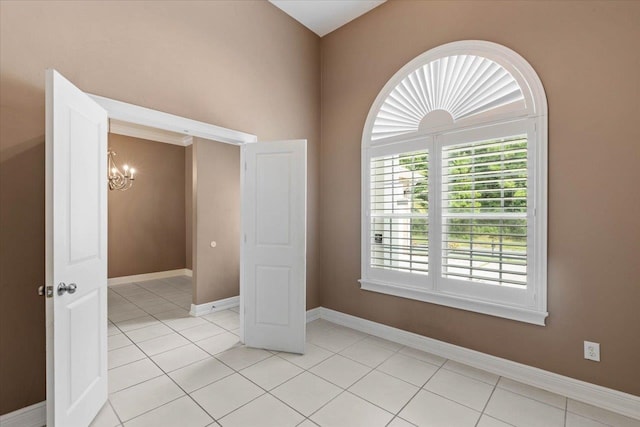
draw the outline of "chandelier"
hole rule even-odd
[[[118,190],[125,191],[132,187],[134,179],[135,169],[131,168],[127,165],[123,165],[124,173],[120,171],[115,162],[114,158],[117,153],[109,149],[108,152],[108,185],[110,190]]]

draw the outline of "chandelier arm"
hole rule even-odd
[[[129,174],[129,168],[125,167],[125,173],[123,174],[115,162],[114,158],[117,154],[109,148],[108,153],[108,184],[109,190],[116,190],[125,191],[132,187],[134,178],[133,177],[133,168]]]

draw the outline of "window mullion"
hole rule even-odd
[[[441,227],[441,210],[440,206],[441,190],[441,150],[438,143],[439,136],[433,136],[428,143],[430,155],[429,159],[429,253],[430,279],[429,286],[433,289],[437,289],[441,274],[441,242],[442,238]]]

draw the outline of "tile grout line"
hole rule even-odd
[[[522,397],[532,400],[536,402],[547,406],[553,408],[567,412],[567,410],[551,404],[543,401],[531,396],[515,391],[509,389],[498,385],[499,381],[497,385],[496,383],[496,388],[516,395]],[[545,391],[547,390],[537,388],[532,386],[528,386],[537,389]],[[566,399],[566,396],[558,395]],[[510,379],[502,376],[499,378],[503,378]],[[510,381],[515,381],[514,379]],[[565,405],[566,408],[566,402]],[[523,384],[525,383],[520,383]]]
[[[193,398],[190,393],[189,393],[183,388],[161,367],[154,361],[151,357],[147,356],[148,359],[158,367],[165,377],[166,376],[171,381],[187,396],[199,407],[209,416],[213,419],[213,421],[217,423],[216,417],[214,417]],[[133,418],[135,418],[151,411],[159,408],[180,398],[185,396],[181,396],[177,398],[163,404]],[[135,343],[133,344],[146,355],[146,353]],[[120,420],[120,417],[115,410],[112,405],[114,411]],[[148,380],[143,382],[143,383],[149,381]],[[159,378],[160,376],[153,378]]]
[[[424,390],[424,386],[440,371],[446,362],[446,359],[431,376],[424,382],[422,386],[419,386],[417,391],[413,394],[413,396],[408,399],[405,403],[394,415],[394,416],[390,422],[391,422],[396,418],[401,418],[399,414],[406,408],[409,404],[420,392],[420,391]],[[414,424],[412,423],[410,422],[410,424]]]
[[[289,407],[293,410],[298,413],[306,419],[306,416],[280,399],[269,391],[241,373],[240,371],[244,370],[264,361],[277,356],[277,354],[272,354],[271,356],[244,367],[240,370],[237,370],[229,365],[213,356],[217,360],[233,371],[234,372],[224,377],[227,378],[236,373],[265,392],[222,416],[221,419],[237,411],[243,407],[263,396],[267,395],[267,394]],[[272,390],[300,375],[307,371],[298,366],[303,371],[272,388]],[[223,379],[221,378],[206,385],[194,391],[200,390],[213,384]],[[224,353],[224,351],[216,354]],[[225,351],[232,350],[230,349]]]
[[[237,371],[237,373],[266,391],[266,393],[270,395],[274,398],[293,410],[303,416],[305,420],[312,422],[311,417],[314,414],[339,396],[344,393],[347,389],[335,384],[309,370],[317,366],[326,361],[332,357],[340,354],[332,350],[313,344],[323,349],[332,353],[331,355],[316,364],[313,365],[307,369],[286,360],[284,357],[279,357],[286,362],[290,363],[302,370],[303,371],[288,379],[282,383],[272,388],[271,390],[275,390],[277,388],[299,376],[306,372],[338,388],[342,391],[333,398],[328,401],[314,412],[307,416],[286,402],[281,399],[270,391],[265,389],[259,385],[255,383],[250,379],[244,376],[241,372]],[[362,341],[363,340],[359,340],[346,347],[345,349]],[[370,369],[365,376],[369,374],[374,369]],[[246,369],[256,364],[242,368]],[[279,353],[277,353],[272,356],[279,356]],[[369,366],[362,364],[368,368],[370,368]],[[262,362],[261,360],[255,364]],[[234,409],[231,413],[236,411]],[[336,329],[334,328],[327,328],[330,329]],[[355,362],[360,364],[360,362]],[[235,409],[237,410],[241,408]]]
[[[232,373],[216,380],[204,386],[192,391],[193,392],[188,392],[177,383],[169,374],[175,371],[194,364],[206,359],[199,360],[184,366],[180,368],[168,372],[163,369],[149,356],[147,356],[163,373],[166,376],[173,382],[195,403],[217,423],[217,419],[211,414],[194,399],[191,395],[191,393],[206,387],[221,380],[230,376],[234,374],[238,374],[252,383],[264,391],[264,392],[255,398],[247,402],[239,407],[220,417],[221,419],[245,406],[250,403],[266,394],[268,394],[280,401],[277,397],[273,395],[267,390],[252,381],[248,378],[241,374],[239,370],[237,370],[216,357],[217,356],[211,354],[199,346],[194,342],[180,333],[180,331],[174,331],[186,339],[191,343],[195,345],[199,348],[204,351],[216,360],[231,369]],[[242,369],[246,369],[256,364],[275,356],[272,352],[271,356],[261,360],[242,368]],[[230,331],[222,326],[215,324],[218,326],[230,333]],[[291,408],[305,418],[304,414],[302,414],[294,408]],[[214,324],[216,323],[205,318],[207,322]],[[166,403],[153,409],[154,410],[171,402]],[[216,354],[221,354],[232,349],[229,349],[224,351]],[[185,344],[187,345],[178,348],[186,347],[189,344]],[[142,351],[146,354],[142,349],[138,347]],[[168,350],[166,351],[171,351],[176,349]],[[189,329],[188,327],[183,330]],[[134,343],[135,346],[138,343]],[[300,373],[301,375],[304,371]],[[141,308],[143,311],[145,310]]]
[[[353,361],[362,365],[370,369],[366,374],[361,377],[348,387],[344,388],[313,372],[310,370],[325,362],[331,358],[336,355],[340,355],[340,353],[335,353],[335,351],[332,355],[309,367],[309,370],[301,367],[302,366],[294,365],[303,370],[303,371],[279,385],[273,388],[272,391],[290,381],[294,378],[299,376],[305,373],[305,372],[318,378],[338,388],[342,391],[331,399],[307,416],[303,414],[293,407],[286,402],[282,400],[277,396],[269,392],[271,395],[303,416],[311,422],[317,424],[310,417],[319,411],[331,402],[336,399],[345,392],[352,386],[375,370],[375,369],[354,360]],[[386,412],[390,412],[385,409],[353,393],[349,392],[358,398],[363,400],[385,411]],[[357,343],[362,341],[357,341],[351,345],[356,345]],[[282,358],[283,360],[287,361],[286,359]],[[330,351],[332,350],[324,349]]]
[[[156,407],[152,408],[137,415],[123,422],[122,423],[123,427],[126,423],[128,423],[134,420],[154,411],[174,402],[185,397],[186,396],[180,396],[175,398],[174,398]],[[115,412],[115,407],[114,410]]]
[[[341,392],[314,411],[308,416],[309,421],[315,422],[310,418],[333,401],[346,392],[348,392],[348,388],[352,387],[353,385],[378,368],[372,368],[359,362],[353,361],[371,369],[364,375],[348,387],[344,388],[338,385],[333,383],[327,379],[320,376],[309,370],[336,355],[342,355],[339,353],[321,346],[316,343],[310,342],[313,344],[325,350],[334,353],[332,355],[314,365],[307,370],[308,373],[317,377],[337,387],[342,390]],[[340,351],[343,351],[352,346],[362,342],[372,335],[364,334],[364,337],[349,345]],[[349,393],[383,410],[388,413],[393,414],[385,409],[380,407],[349,391]],[[385,361],[397,354],[404,346],[396,350],[393,354],[388,357]],[[380,366],[384,361],[377,365]],[[397,377],[393,376],[391,377],[395,378]]]
[[[445,366],[447,361],[446,359],[442,364],[438,365],[413,356],[409,354],[402,353],[403,349],[413,347],[404,346],[400,346],[396,348],[392,348],[372,342],[368,343],[380,349],[383,349],[392,352],[380,362],[373,366],[368,365],[361,362],[354,357],[341,353],[361,343],[372,337],[375,338],[373,335],[365,334],[354,341],[345,347],[335,351],[313,341],[306,341],[329,353],[327,357],[312,365],[307,367],[300,366],[290,361],[283,357],[281,352],[276,352],[265,358],[238,369],[232,367],[216,357],[223,353],[233,350],[234,347],[215,354],[210,353],[198,345],[198,342],[220,335],[225,332],[220,332],[209,337],[204,338],[195,342],[184,335],[182,332],[203,325],[197,325],[177,330],[168,325],[162,320],[152,314],[147,312],[146,310],[122,295],[118,294],[120,296],[129,303],[130,303],[171,329],[175,333],[184,338],[190,343],[203,350],[211,357],[230,369],[231,373],[210,383],[188,393],[178,384],[171,378],[170,374],[180,369],[185,368],[199,362],[201,362],[206,359],[195,361],[172,371],[166,371],[151,359],[152,356],[148,355],[138,346],[139,343],[133,342],[132,345],[135,345],[149,359],[158,367],[163,374],[167,376],[206,413],[214,419],[214,424],[218,421],[210,414],[189,395],[194,392],[210,385],[236,373],[246,380],[258,387],[263,393],[222,416],[221,418],[225,417],[239,410],[259,398],[263,397],[267,394],[294,411],[295,413],[299,414],[303,417],[302,424],[306,419],[310,422],[315,422],[310,418],[346,392],[380,409],[393,415],[390,421],[390,423],[397,418],[401,418],[399,415],[421,390],[427,391],[457,404],[478,412],[478,410],[470,407],[455,400],[426,389],[425,388],[429,382],[441,369],[487,384],[487,382]],[[350,391],[351,387],[375,371],[414,386],[415,385],[393,375],[378,369],[382,365],[397,354],[401,354],[412,359],[438,367],[434,373],[429,377],[407,401],[397,413],[394,413]],[[337,395],[312,412],[307,416],[277,397],[271,392],[297,377],[305,373],[305,371],[337,387],[341,390]],[[284,361],[290,363],[302,371],[269,389],[261,386],[246,376],[241,371],[245,370],[257,364],[273,358],[275,355]],[[351,384],[344,388],[310,371],[319,365],[337,355],[343,357],[350,361],[360,364],[368,369],[366,373]],[[483,415],[492,418],[485,411],[497,388],[503,389],[504,388],[498,386],[502,377],[498,377],[489,396],[482,409],[476,425],[479,423]],[[338,330],[352,331],[351,329],[325,321],[327,327],[320,329],[320,333]],[[505,390],[520,396],[557,409],[563,409],[537,399],[508,389],[504,389]],[[207,318],[204,318],[205,321],[218,327],[226,332],[233,333],[231,330],[224,327]],[[568,412],[568,399],[564,396],[565,400],[564,405],[564,422],[566,425]],[[187,346],[188,344],[164,351],[152,357]],[[129,336],[119,326],[114,323],[115,328],[126,336],[130,340]],[[117,367],[125,366],[136,361],[134,361]],[[173,401],[173,400],[160,406],[161,407]],[[128,331],[129,332],[141,329],[141,328]],[[116,414],[121,422],[119,416],[116,411]],[[138,418],[141,414],[133,418]],[[166,312],[173,311],[168,309]],[[111,407],[115,412],[115,408]],[[150,293],[155,293],[149,290]],[[160,295],[161,298],[166,299]]]
[[[477,427],[480,421],[485,413],[487,407],[492,398],[494,393],[497,388],[497,384],[499,383],[501,377],[499,377],[494,385],[489,397],[485,403],[478,419],[475,425]],[[489,416],[488,413],[487,416]]]
[[[249,401],[237,408],[224,415],[219,419],[221,419],[240,409],[245,406],[266,394],[270,395],[277,400],[281,402],[305,418],[310,420],[310,417],[332,401],[341,395],[348,390],[348,388],[352,386],[363,378],[368,375],[375,370],[382,364],[387,360],[400,352],[404,347],[404,346],[397,349],[383,361],[379,363],[376,367],[371,367],[363,364],[347,357],[339,353],[329,349],[319,346],[321,348],[332,353],[330,356],[307,369],[301,367],[292,363],[295,366],[303,370],[300,373],[273,388],[274,389],[289,381],[298,376],[306,372],[319,378],[341,389],[341,392],[332,399],[331,399],[307,417],[302,413],[277,397],[276,395],[272,394],[270,390],[267,390],[251,380],[241,373],[240,371],[246,369],[259,363],[270,358],[278,355],[277,353],[270,356],[266,358],[246,366],[239,370],[237,370],[216,357],[215,355],[210,355],[214,358],[227,367],[233,371],[233,373],[225,376],[214,381],[204,386],[192,391],[192,393],[208,386],[223,379],[228,377],[234,373],[238,374],[252,383],[264,391],[264,393]],[[334,383],[314,373],[309,370],[315,367],[336,355],[344,357],[369,369],[367,373],[352,384],[345,388]],[[137,346],[160,370],[164,373],[162,374],[167,376],[175,383],[173,379],[169,374],[175,371],[170,371],[168,372],[161,368],[156,362],[151,359],[152,356],[147,355],[147,353],[138,346],[136,342],[132,344]],[[365,334],[362,338],[349,345],[340,351],[343,351],[363,341],[371,335]],[[355,395],[351,392],[348,392],[351,394],[358,398],[359,398],[393,415],[393,413],[361,397],[362,396]],[[204,411],[216,421],[216,419],[196,402]],[[168,350],[163,353],[187,346],[188,344],[172,349]],[[180,389],[188,395],[190,395],[190,393],[187,393],[180,385],[176,383]],[[199,362],[203,360],[200,360],[184,366],[185,367]],[[407,382],[392,375],[389,375],[392,377],[402,381]],[[185,337],[191,343],[197,345],[197,343],[192,341]],[[153,410],[172,402],[168,402],[163,405],[152,409]],[[215,354],[220,354],[233,349],[229,349],[222,352]],[[286,359],[282,358],[281,359],[289,363]],[[182,336],[178,330],[176,332]],[[154,379],[160,376],[152,378]],[[328,328],[331,329],[336,329],[334,328]],[[142,308],[143,312],[145,310]],[[181,368],[175,370],[183,369]],[[126,332],[123,333],[126,335]],[[380,346],[378,347],[385,348]],[[135,385],[142,384],[140,383]],[[144,414],[140,414],[139,416]]]
[[[310,371],[314,367],[315,367],[329,359],[334,356],[340,354],[328,349],[323,347],[317,346],[323,349],[332,353],[334,353],[316,364],[313,365],[307,369],[288,361],[284,358],[278,355],[283,352],[276,353],[269,357],[247,366],[241,369],[242,370],[247,369],[272,357],[278,357],[288,363],[290,363],[295,366],[302,370],[301,372],[274,387],[270,390],[267,390],[244,375],[240,371],[234,370],[237,373],[246,379],[265,391],[265,393],[248,402],[227,414],[226,413],[225,417],[238,410],[244,406],[260,397],[264,396],[264,394],[268,394],[277,400],[301,415],[306,420],[313,422],[310,418],[317,410],[308,416],[302,413],[298,410],[271,392],[272,391],[306,372],[337,387],[342,390],[341,392],[328,402],[320,408],[318,410],[343,393],[346,389]],[[347,348],[358,343],[361,341],[357,341],[347,347]],[[371,369],[365,376],[369,374],[373,369]],[[360,364],[360,362],[355,362]],[[229,366],[232,370],[233,368]]]
[[[115,409],[112,404],[110,400],[111,399],[107,399],[107,403],[111,408],[112,410],[119,422],[119,425],[123,426],[124,424],[120,416]]]
[[[319,411],[324,407],[337,398],[345,392],[348,392],[356,397],[361,399],[377,407],[384,411],[393,415],[392,420],[395,418],[395,414],[360,396],[356,395],[348,390],[351,387],[363,378],[368,375],[372,372],[376,370],[382,364],[387,360],[395,355],[400,353],[400,351],[406,346],[403,346],[397,349],[390,355],[384,360],[374,367],[373,368],[367,365],[362,364],[362,363],[352,359],[347,356],[341,354],[341,353],[319,346],[319,347],[324,349],[332,353],[330,356],[314,365],[308,369],[306,369],[294,364],[294,365],[303,370],[300,373],[273,388],[274,389],[289,381],[298,376],[306,372],[319,378],[341,389],[341,392],[333,398],[331,399],[315,411],[310,414],[309,417],[306,416],[285,402],[280,399],[269,391],[254,382],[250,379],[245,376],[238,370],[237,370],[215,357],[215,355],[210,355],[221,363],[230,368],[233,372],[238,374],[252,383],[264,391],[261,395],[249,401],[237,408],[224,415],[220,419],[225,417],[247,405],[257,399],[267,394],[271,395],[273,397],[284,404],[289,407],[297,413],[298,413],[306,419],[310,419],[310,417]],[[364,375],[352,384],[345,388],[326,379],[309,370],[315,367],[336,355],[344,357],[369,369],[369,371]],[[369,337],[369,334],[365,334],[362,338],[349,345],[340,351],[343,351],[363,341]],[[252,364],[246,366],[241,369],[242,370],[246,369],[259,363],[272,357],[277,356],[277,354],[273,354],[273,355],[265,359],[263,359]],[[230,374],[202,387],[191,392],[194,392],[208,386],[225,378],[234,374]],[[169,374],[169,373],[174,371],[166,372],[158,365],[152,360],[153,363],[162,371],[164,375],[168,376],[173,381]],[[381,371],[377,371],[384,374],[389,375],[392,377],[414,386],[414,385],[394,376]],[[425,383],[429,381],[440,369],[443,366],[441,365],[434,373]],[[420,361],[424,363],[431,364],[418,359],[413,357],[411,358]],[[185,337],[190,343],[197,344]],[[186,394],[190,394],[183,389],[176,383]],[[220,354],[232,349],[230,349],[216,354]],[[416,394],[419,392],[421,388],[419,388]],[[191,363],[193,364],[199,362],[198,361]],[[151,356],[146,356],[150,359],[151,359]],[[212,418],[214,417],[207,412]],[[184,346],[178,347],[179,348],[184,347],[188,344]],[[386,347],[379,346],[378,347],[384,348]],[[168,350],[166,351],[171,351],[176,349]],[[408,357],[412,357],[408,355],[404,355]],[[140,350],[144,353],[144,352],[141,348]],[[287,359],[281,358],[285,361]],[[179,335],[179,331],[175,331],[178,333]],[[331,329],[336,329],[334,328],[328,328]],[[162,354],[161,352],[157,354]],[[189,366],[192,364],[184,366]],[[407,403],[412,399],[412,397]],[[177,370],[182,368],[178,368]]]
[[[371,343],[373,345],[382,349],[387,349],[393,353],[379,363],[374,367],[364,364],[341,353],[349,348],[358,344],[373,336],[369,334],[364,334],[364,337],[354,342],[338,352],[331,350],[316,343],[310,342],[312,344],[332,353],[331,355],[319,362],[306,369],[296,365],[304,371],[293,377],[276,387],[274,389],[289,381],[302,373],[306,372],[337,387],[342,390],[338,395],[328,401],[310,414],[307,418],[312,422],[311,417],[345,392],[347,392],[355,397],[360,399],[384,411],[393,415],[392,420],[396,417],[392,412],[365,398],[356,394],[349,390],[354,385],[373,372],[376,371],[384,375],[387,375],[395,379],[403,382],[416,388],[416,385],[408,382],[391,374],[382,371],[378,371],[377,368],[395,355],[400,354],[402,349],[406,348],[406,346],[401,346],[395,350],[379,345]],[[311,371],[311,370],[336,355],[344,357],[369,369],[369,371],[361,377],[357,379],[354,383],[345,388]],[[412,357],[409,355],[401,354],[410,358],[429,365],[438,366],[438,368],[429,379],[439,371],[446,361],[440,366]],[[272,396],[281,401],[278,397],[272,394]],[[286,402],[282,401],[285,405],[289,406]],[[420,386],[416,394],[421,390]],[[327,328],[331,330],[336,328]]]
[[[162,299],[167,302],[176,306],[176,307],[184,310],[185,309],[162,295],[152,291],[139,285],[140,282],[132,282],[128,284],[133,284],[146,292],[151,294]],[[146,310],[137,303],[131,300],[125,295],[118,293],[115,289],[111,289],[121,297],[127,300],[127,302],[134,305],[146,313],[150,315]],[[131,321],[136,318],[132,318]],[[169,309],[165,311],[170,311]]]
[[[196,341],[192,340],[180,332],[199,327],[203,326],[205,325],[198,325],[187,328],[181,329],[180,331],[173,329],[168,325],[162,321],[163,320],[158,319],[159,322],[171,330],[170,332],[150,338],[135,342],[127,333],[130,332],[139,331],[148,328],[154,327],[159,325],[149,325],[144,327],[131,330],[125,332],[119,329],[122,335],[126,336],[130,340],[132,344],[137,344],[146,342],[161,338],[173,334],[177,334],[186,339],[191,343],[195,344],[196,343],[222,334],[226,332],[233,333],[232,330],[228,330],[219,325],[209,321],[206,325],[212,324],[224,330],[213,335],[201,339]],[[153,356],[167,352],[180,347],[185,346],[183,345],[171,349],[165,350],[159,353],[154,354]],[[111,350],[116,350],[119,348],[115,348]],[[114,326],[118,326],[114,324]]]

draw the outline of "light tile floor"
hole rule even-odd
[[[495,427],[512,426],[571,427],[640,426],[640,422],[430,354],[321,320],[309,323],[307,327],[307,348],[304,356],[246,348],[239,343],[237,308],[195,318],[188,315],[191,302],[191,282],[188,276],[114,286],[109,289],[109,400],[91,427],[137,426],[162,427],[236,426],[241,427],[284,427],[291,426],[362,427],[391,426]]]

